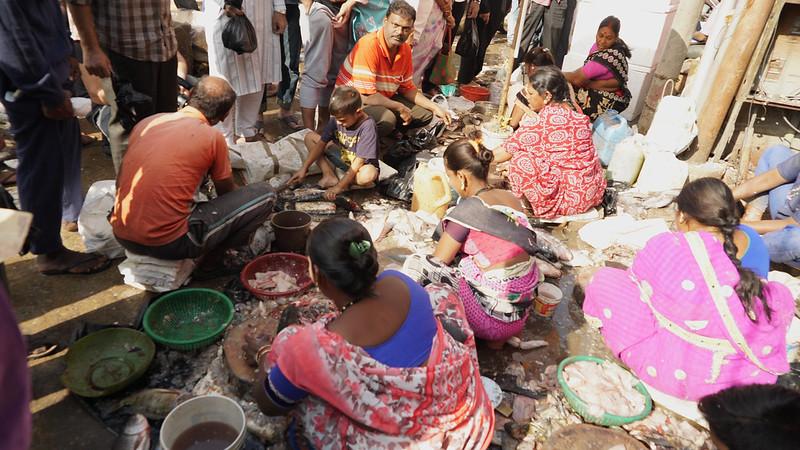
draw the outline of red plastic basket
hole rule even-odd
[[[479,101],[485,101],[490,98],[490,94],[489,90],[481,86],[477,85],[461,85],[459,88],[461,96],[465,98],[474,102]]]
[[[295,295],[309,288],[313,283],[309,274],[309,264],[308,259],[304,256],[293,253],[271,253],[259,257],[253,260],[245,266],[240,275],[240,279],[245,288],[256,296],[262,299],[267,299]],[[280,292],[257,289],[251,286],[249,281],[255,278],[255,274],[259,272],[273,271],[280,270],[296,278],[298,282],[298,288],[290,291]]]

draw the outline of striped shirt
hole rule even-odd
[[[70,3],[81,5],[91,5],[98,41],[103,48],[134,60],[154,62],[164,62],[176,56],[177,45],[170,12],[171,0],[66,0]]]
[[[396,93],[403,93],[417,88],[412,81],[413,74],[412,55],[411,46],[407,43],[403,43],[392,61],[382,28],[377,31],[367,34],[359,40],[343,63],[336,81],[336,85],[344,85],[353,87],[363,95],[370,95],[379,93],[389,98],[393,97]]]

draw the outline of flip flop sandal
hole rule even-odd
[[[298,131],[305,128],[300,122],[294,115],[289,115],[291,116],[286,116],[280,117],[280,120],[285,126],[294,131]]]
[[[109,259],[105,259],[104,263],[94,267],[89,268],[85,270],[76,270],[81,266],[93,261],[96,262],[100,260],[104,256],[94,253],[85,254],[85,257],[79,259],[69,266],[65,267],[40,271],[41,274],[49,276],[54,275],[88,275],[98,273],[107,269],[113,262]]]
[[[81,134],[80,138],[81,144],[82,146],[86,146],[91,144],[98,141],[97,140],[97,139],[91,136],[87,135]]]
[[[60,348],[59,345],[55,344],[46,343],[39,346],[29,351],[27,356],[27,360],[33,360],[40,359],[58,352]]]

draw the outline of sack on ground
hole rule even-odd
[[[87,252],[97,252],[109,258],[118,258],[124,256],[124,250],[114,236],[112,227],[108,220],[108,216],[113,208],[116,188],[114,180],[104,180],[93,183],[87,193],[78,220],[78,232],[83,240]]]
[[[269,143],[261,141],[248,143],[236,144],[229,147],[229,157],[233,168],[243,170],[245,182],[249,184],[256,182],[266,181],[279,174],[293,174],[302,167],[303,163],[308,156],[308,151],[303,140],[309,130],[305,129],[289,135],[274,143]],[[320,170],[315,163],[308,171],[309,175],[317,174]]]
[[[234,51],[238,54],[251,53],[257,49],[257,36],[253,25],[245,15],[230,17],[223,29],[222,34],[222,42],[224,47]]]
[[[125,284],[136,288],[153,292],[166,292],[177,289],[187,283],[191,274],[195,267],[195,261],[191,259],[175,260],[162,260],[125,251],[126,260],[119,264],[118,269],[121,275],[123,275]]]

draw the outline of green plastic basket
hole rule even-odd
[[[577,355],[569,357],[565,359],[559,364],[557,372],[557,379],[571,407],[588,422],[603,426],[620,426],[625,424],[642,420],[650,414],[653,406],[652,399],[644,386],[640,381],[633,387],[645,397],[645,405],[643,411],[638,415],[627,417],[606,413],[600,417],[590,414],[588,405],[581,399],[577,395],[568,385],[565,380],[563,374],[564,368],[568,365],[580,361],[590,361],[600,364],[612,362],[597,357]]]
[[[234,305],[226,295],[211,289],[192,288],[179,290],[165,295],[157,300],[146,310],[143,321],[144,330],[153,340],[167,347],[179,350],[197,350],[214,342],[231,322],[234,314]]]

